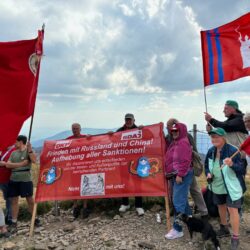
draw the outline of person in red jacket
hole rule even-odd
[[[7,197],[8,189],[8,183],[10,179],[11,171],[12,170],[8,169],[4,166],[0,167],[0,190],[2,190],[4,199],[5,199],[6,207],[5,222],[7,225],[11,224],[12,220],[11,209],[11,202],[10,198]],[[10,156],[12,152],[16,150],[14,145],[12,146],[11,146],[7,149],[6,150],[1,152],[0,155],[0,161],[8,161]]]
[[[192,149],[188,139],[188,134],[186,124],[178,123],[173,125],[171,129],[171,133],[173,140],[169,146],[166,153],[165,160],[166,158],[165,165],[166,175],[171,179],[173,187],[173,202],[175,213],[175,221],[174,219],[173,229],[168,232],[165,237],[170,240],[179,238],[183,237],[183,233],[181,219],[182,215],[190,216],[192,213],[188,203],[188,196],[191,184],[193,180],[192,157]]]

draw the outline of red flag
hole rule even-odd
[[[248,137],[243,143],[240,147],[240,150],[243,151],[248,155],[250,155],[250,137]]]
[[[205,86],[208,86],[214,84],[233,80],[250,75],[250,13],[249,13],[231,22],[221,26],[220,27],[205,31],[201,31],[201,38],[202,50],[203,64],[204,82]]]
[[[27,40],[8,42],[0,42],[0,116],[1,120],[0,133],[0,150],[4,150],[14,143],[17,136],[25,120],[29,118],[33,114],[37,91],[41,56],[43,52],[43,30],[38,32],[38,37],[31,40]]]

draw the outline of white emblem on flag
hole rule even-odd
[[[33,53],[29,58],[29,67],[31,71],[34,75],[36,75],[38,67],[39,59],[36,53]]]
[[[238,30],[239,26],[238,28],[234,30],[239,34],[239,40],[241,44],[240,50],[243,63],[243,69],[250,67],[250,40],[248,36],[249,35],[245,35],[245,36],[243,39],[241,34]]]

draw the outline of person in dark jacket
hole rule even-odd
[[[208,133],[210,130],[211,132],[212,126],[216,128],[223,128],[226,132],[227,133],[226,138],[229,143],[237,147],[239,147],[243,141],[247,138],[248,133],[245,127],[245,125],[243,119],[244,114],[239,110],[239,106],[237,102],[232,100],[228,100],[225,105],[224,110],[225,117],[227,117],[227,120],[222,122],[215,119],[208,113],[205,112],[205,119],[208,123],[207,129]]]
[[[226,134],[225,130],[221,128],[215,128],[209,132],[213,146],[209,150],[206,156],[205,165],[205,170],[210,189],[213,193],[213,200],[218,206],[220,217],[220,229],[217,233],[218,237],[225,237],[230,235],[227,222],[227,211],[229,211],[230,217],[230,225],[231,223],[233,233],[231,241],[231,249],[238,249],[239,243],[239,226],[240,220],[238,210],[242,204],[242,196],[246,189],[245,183],[243,178],[244,168],[240,153],[236,154],[232,159],[231,157],[237,150],[237,148],[227,143],[225,138]]]
[[[137,127],[135,123],[135,119],[133,114],[129,114],[129,113],[125,115],[125,124],[115,132],[118,132],[133,129],[137,128],[141,128],[144,126],[141,126]],[[143,216],[144,215],[144,211],[142,201],[142,197],[135,197],[135,205],[137,213],[139,216]],[[122,212],[126,212],[129,208],[130,210],[129,200],[130,199],[126,197],[122,199],[122,203],[119,209],[119,212],[124,213]]]

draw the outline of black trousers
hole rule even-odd
[[[135,207],[138,208],[142,208],[143,204],[142,206],[142,197],[135,197]],[[123,198],[122,199],[122,205],[128,206],[129,204],[129,198],[125,197]]]

